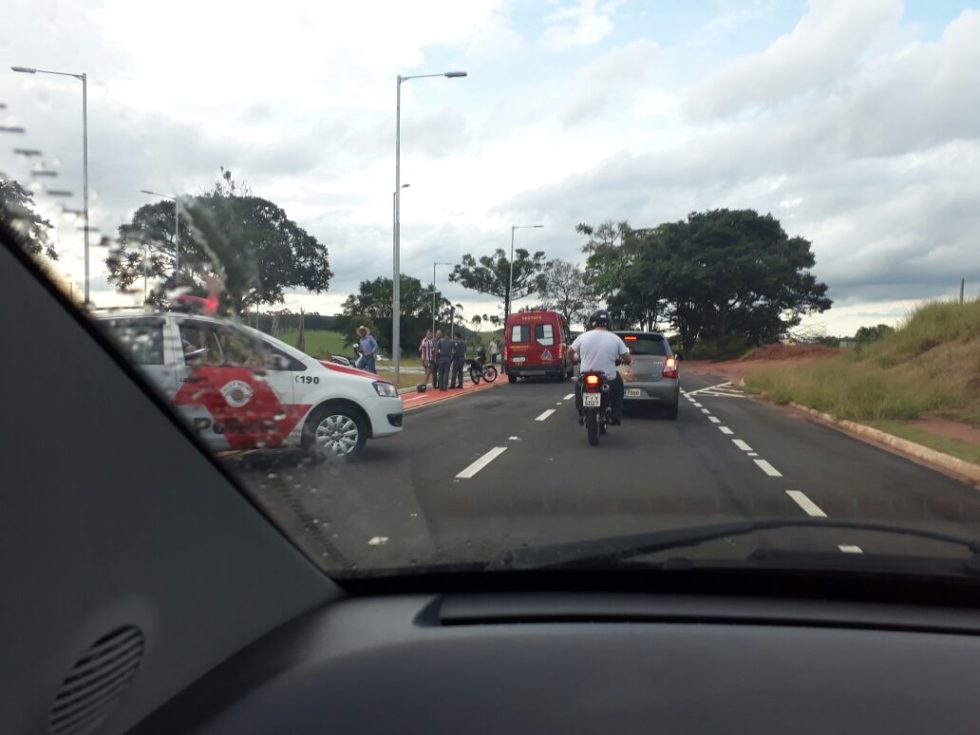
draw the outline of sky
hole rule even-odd
[[[771,212],[789,234],[812,240],[818,278],[828,284],[834,308],[806,320],[807,327],[845,336],[865,324],[898,322],[922,299],[951,297],[966,277],[968,296],[980,295],[980,12],[965,3],[914,0],[709,1],[683,4],[650,0],[446,0],[362,3],[281,1],[274,4],[174,0],[164,4],[125,0],[6,0],[0,47],[0,124],[26,127],[24,135],[0,133],[0,171],[38,187],[38,208],[55,222],[61,269],[80,282],[82,250],[78,222],[29,175],[32,165],[59,169],[58,187],[74,191],[68,206],[81,207],[81,84],[70,77],[16,74],[11,64],[88,74],[91,224],[110,236],[149,198],[140,189],[193,194],[210,187],[222,165],[328,246],[334,278],[327,294],[289,293],[286,306],[333,314],[361,280],[391,275],[396,76],[467,70],[465,79],[414,79],[402,85],[402,243],[402,272],[430,282],[433,263],[510,248],[511,224],[543,224],[541,229],[517,230],[517,246],[583,262],[576,224],[614,219],[642,228],[684,218],[691,211],[726,207]],[[499,304],[446,282],[447,267],[439,269],[438,286],[468,314],[499,313]],[[92,292],[99,305],[121,302],[105,279],[104,249],[93,249]],[[43,149],[43,163],[13,154],[14,146]]]

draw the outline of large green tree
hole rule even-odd
[[[500,298],[507,304],[540,291],[544,284],[543,270],[545,266],[545,255],[543,251],[537,251],[532,255],[528,250],[520,248],[515,251],[513,266],[513,279],[511,283],[511,263],[504,249],[497,249],[493,254],[482,256],[478,259],[469,254],[464,255],[461,263],[456,265],[449,277],[451,281],[459,283],[468,289]]]
[[[50,240],[49,232],[53,227],[52,223],[39,215],[34,209],[33,193],[14,180],[0,177],[0,215],[19,236],[20,243],[28,253],[36,257],[44,255],[53,260],[59,256]]]
[[[179,286],[199,292],[204,290],[209,279],[216,278],[222,283],[221,308],[223,312],[242,313],[255,304],[282,303],[286,289],[301,287],[317,293],[327,290],[331,276],[327,248],[287,216],[284,210],[269,200],[252,195],[250,191],[235,186],[228,171],[212,190],[201,195],[180,199],[179,249],[180,274],[174,274],[178,245],[174,238],[175,201],[163,201],[145,205],[136,212],[130,222],[120,227],[118,241],[107,258],[109,281],[126,290],[146,272],[150,278],[162,280],[150,300],[163,301],[168,288]]]
[[[379,277],[373,280],[361,281],[357,292],[349,295],[343,305],[343,314],[339,326],[348,338],[354,339],[354,332],[360,324],[373,325],[375,336],[384,349],[390,350],[392,342],[392,278]],[[401,278],[400,303],[401,346],[404,353],[412,355],[426,329],[431,325],[433,304],[433,293],[431,285],[424,285],[419,279],[403,274]],[[437,319],[447,318],[452,304],[437,291],[435,295]]]

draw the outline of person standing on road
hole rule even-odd
[[[356,364],[356,368],[377,374],[376,364],[376,360],[378,349],[378,343],[372,335],[367,327],[362,325],[356,330],[359,338],[358,348],[360,355]]]
[[[452,371],[450,383],[450,387],[458,389],[463,389],[463,370],[465,362],[466,350],[466,342],[461,334],[453,339],[452,354]]]
[[[610,382],[612,409],[611,425],[621,425],[625,389],[623,381],[616,368],[617,363],[630,364],[632,357],[624,341],[618,336],[609,331],[610,317],[608,310],[600,309],[593,313],[589,321],[592,329],[578,336],[569,348],[567,354],[570,363],[580,359],[580,374],[592,371],[602,373]],[[582,412],[581,382],[576,383],[576,407],[581,418]]]
[[[496,339],[492,338],[490,341],[489,351],[491,364],[495,365],[497,361],[498,349],[498,344]]]
[[[449,374],[452,358],[453,344],[453,340],[447,336],[440,330],[435,345],[437,365],[437,384],[439,389],[443,391],[448,389]]]
[[[433,358],[433,336],[431,330],[427,330],[419,346],[419,352],[424,370],[423,386],[427,385],[430,377],[434,373]]]

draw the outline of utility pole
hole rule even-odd
[[[959,299],[959,304],[963,304],[964,302],[965,282],[965,278],[961,278],[960,286]]]

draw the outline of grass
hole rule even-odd
[[[980,299],[965,303],[931,302],[916,309],[896,332],[877,342],[843,352],[837,356],[802,365],[776,366],[761,371],[746,379],[747,387],[778,403],[797,402],[831,414],[839,418],[868,422],[903,421],[929,414],[980,426]]]
[[[346,343],[344,336],[340,332],[321,330],[305,330],[305,347],[304,352],[318,359],[324,359],[336,354],[350,357],[353,352],[351,345]],[[292,346],[297,347],[298,330],[284,330],[278,335],[279,339]]]
[[[980,464],[980,446],[964,441],[940,435],[898,421],[884,421],[875,423],[876,428],[886,432],[931,448],[966,461]]]

